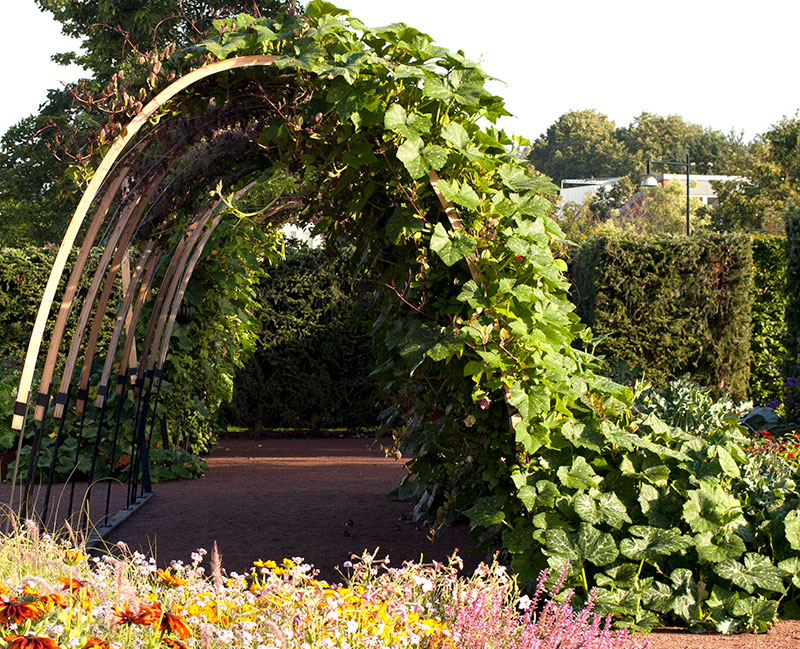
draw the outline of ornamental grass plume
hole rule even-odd
[[[223,588],[224,584],[222,569],[222,557],[217,544],[216,539],[213,545],[211,557],[210,561],[211,565],[211,569],[214,586],[217,592],[221,592]]]

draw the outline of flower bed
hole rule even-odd
[[[569,589],[552,600],[544,595],[545,574],[530,597],[523,595],[503,567],[481,565],[470,578],[458,575],[460,560],[454,556],[448,564],[406,564],[396,569],[368,554],[345,566],[349,576],[339,585],[315,579],[314,569],[299,558],[257,562],[247,574],[224,574],[218,552],[196,551],[189,565],[174,561],[170,569],[158,570],[154,560],[116,545],[112,556],[87,557],[80,545],[41,534],[34,523],[0,539],[0,632],[7,649],[125,649],[136,647],[179,649],[237,646],[267,649],[418,647],[424,649],[538,649],[637,649],[647,645],[631,638],[626,631],[611,631],[610,620],[593,613],[591,603],[579,612],[572,611]]]

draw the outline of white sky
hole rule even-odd
[[[509,110],[518,117],[504,120],[501,125],[508,131],[534,139],[562,114],[571,109],[593,108],[605,113],[621,127],[644,110],[663,115],[678,114],[688,121],[728,132],[743,131],[747,141],[786,115],[793,115],[800,107],[798,75],[797,27],[800,22],[799,0],[705,0],[653,2],[638,0],[377,0],[338,0],[338,4],[373,27],[401,20],[433,36],[438,43],[451,49],[462,49],[472,59],[481,61],[486,72],[506,82],[492,89],[506,99]],[[33,0],[3,0],[6,25],[0,44],[0,78],[4,90],[0,106],[0,132],[35,110],[46,97],[46,90],[79,77],[75,70],[62,68],[49,61],[50,54],[74,48],[60,33],[60,26],[37,8]]]

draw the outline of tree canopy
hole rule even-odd
[[[88,77],[68,89],[50,89],[47,100],[38,113],[25,118],[8,130],[0,141],[0,245],[53,242],[60,238],[66,226],[65,216],[76,203],[83,179],[79,163],[84,140],[102,128],[105,118],[101,110],[81,102],[91,94],[97,95],[108,84],[119,70],[133,75],[152,70],[157,57],[152,56],[153,50],[162,52],[166,46],[181,48],[208,34],[214,20],[249,11],[262,16],[274,16],[284,9],[294,10],[292,0],[229,0],[219,3],[198,0],[36,0],[41,9],[51,12],[67,35],[81,39],[82,51],[56,54],[53,59],[64,64],[74,62],[86,67]],[[158,68],[164,59],[159,56]]]
[[[743,161],[741,170],[742,180],[719,183],[717,187],[719,205],[713,216],[715,225],[722,230],[742,230],[754,232],[761,231],[776,234],[784,232],[784,216],[791,205],[797,206],[800,199],[800,117],[797,113],[794,117],[784,117],[763,134],[755,139]]]
[[[602,178],[644,173],[647,159],[681,161],[689,152],[693,171],[697,173],[730,174],[739,168],[745,149],[740,137],[686,122],[677,115],[665,117],[645,112],[636,117],[629,126],[619,127],[604,114],[594,110],[566,112],[541,136],[533,142],[527,159],[541,172],[549,176],[557,183],[566,178]]]

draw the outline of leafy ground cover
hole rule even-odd
[[[317,579],[312,567],[300,559],[260,560],[245,574],[225,574],[216,546],[210,554],[199,548],[188,565],[176,560],[168,569],[157,569],[155,560],[117,545],[112,554],[89,558],[81,543],[42,534],[36,524],[28,521],[21,527],[11,518],[12,531],[0,540],[0,630],[7,649],[130,649],[136,647],[179,649],[237,646],[261,649],[296,647],[300,649],[382,647],[536,649],[637,649],[648,645],[630,637],[626,631],[611,631],[610,621],[593,612],[591,602],[577,613],[570,606],[570,589],[551,599],[545,592],[546,573],[540,576],[532,597],[524,596],[501,565],[481,566],[468,578],[458,576],[459,559],[427,565],[408,563],[395,569],[368,553],[355,560],[342,584],[333,584]],[[556,594],[564,581],[557,581]]]

